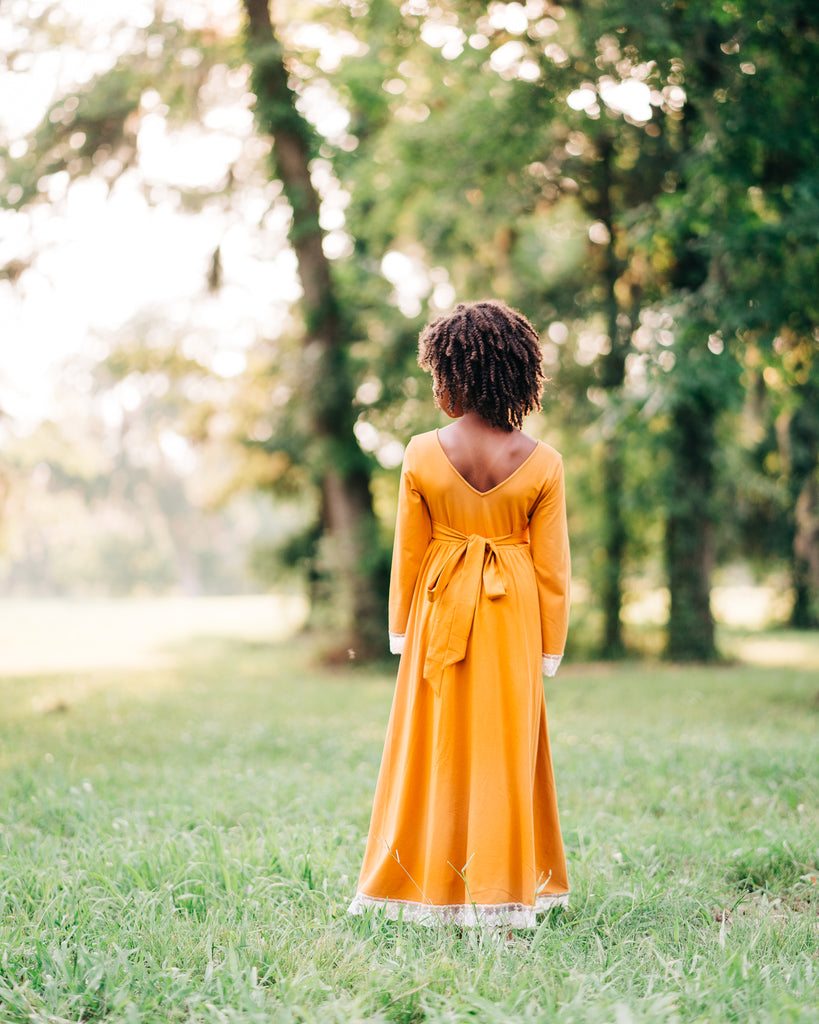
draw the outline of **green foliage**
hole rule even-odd
[[[231,412],[244,438],[244,463],[236,481],[290,497],[301,491],[312,518],[321,512],[317,483],[328,464],[371,481],[383,528],[389,530],[397,444],[437,421],[414,356],[418,327],[454,298],[501,297],[524,311],[543,332],[549,387],[545,417],[529,426],[567,454],[576,569],[617,622],[618,589],[625,575],[669,571],[676,636],[705,636],[700,656],[713,654],[707,596],[712,558],[749,558],[776,568],[790,564],[796,607],[806,607],[805,624],[815,621],[817,574],[795,550],[810,549],[819,461],[815,408],[819,259],[819,121],[814,81],[819,45],[816,5],[809,0],[789,0],[775,9],[762,0],[596,1],[552,7],[510,29],[505,9],[445,0],[433,8],[374,0],[369,5],[302,3],[274,7],[282,39],[226,38],[191,31],[160,16],[132,39],[113,67],[55,100],[22,157],[3,152],[0,202],[15,208],[58,198],[64,178],[92,175],[111,182],[138,158],[136,140],[145,91],[155,89],[171,123],[195,122],[209,73],[249,62],[261,129],[284,137],[350,195],[345,215],[351,255],[331,261],[332,299],[303,313],[306,336],[338,328],[344,342],[306,366],[300,357],[301,333],[285,327],[275,343],[262,341]],[[423,277],[417,307],[401,307],[381,269],[390,249],[410,256]],[[309,121],[307,91],[319,84],[350,114],[346,132],[330,141]],[[320,210],[306,201],[308,178],[287,187],[295,247],[320,237]],[[193,210],[263,180],[261,151],[231,170],[224,192],[187,196]],[[46,14],[28,26],[33,48],[68,45],[73,26],[52,24]],[[650,89],[649,113],[618,109],[605,90],[620,83]],[[303,26],[359,41],[337,65]],[[464,34],[454,49],[434,43],[434,28]],[[1,275],[16,282],[29,257],[10,261]],[[210,413],[205,402],[189,431],[201,438]],[[495,59],[509,43],[521,53],[510,65]],[[314,443],[317,430],[334,437],[326,446]]]

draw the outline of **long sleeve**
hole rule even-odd
[[[431,524],[429,512],[424,498],[414,484],[412,469],[412,448],[410,443],[405,454],[401,477],[390,583],[389,614],[390,650],[400,655],[403,646],[413,594],[420,567],[431,538]]]
[[[543,490],[530,517],[530,548],[535,570],[539,601],[542,637],[543,671],[547,676],[554,676],[564,652],[568,626],[570,591],[570,556],[566,516],[563,462],[558,460],[555,474]]]

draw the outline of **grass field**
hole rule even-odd
[[[547,701],[573,901],[508,948],[474,933],[422,929],[345,916],[359,867],[391,695],[393,664],[377,669],[317,667],[304,640],[271,641],[283,613],[246,611],[219,631],[181,616],[174,632],[167,611],[138,619],[142,656],[129,647],[118,665],[112,627],[98,639],[112,649],[104,659],[58,661],[54,639],[29,608],[15,624],[13,607],[3,607],[0,671],[0,1023],[220,1022],[545,1022],[607,1024],[638,1022],[816,1022],[819,1018],[819,833],[816,718],[819,710],[819,638],[778,634],[733,642],[739,651],[764,641],[765,663],[687,669],[645,664],[566,666],[547,685]]]

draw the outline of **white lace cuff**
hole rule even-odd
[[[405,634],[397,634],[389,631],[389,639],[390,653],[400,655],[403,650],[405,638]]]
[[[562,659],[562,655],[556,655],[542,654],[542,673],[549,678],[554,677],[560,664]]]

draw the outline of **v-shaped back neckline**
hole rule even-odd
[[[456,467],[447,454],[440,439],[439,430],[435,429],[435,437],[438,448],[444,460],[458,479],[474,493],[481,497],[488,496],[509,482],[531,461],[540,448],[541,442],[535,438],[535,446],[519,465],[501,481],[489,489],[482,491],[472,485]]]

